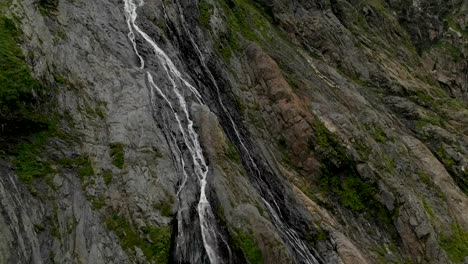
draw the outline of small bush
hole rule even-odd
[[[108,170],[103,173],[103,178],[106,185],[109,185],[112,181],[113,175],[111,171]]]
[[[78,166],[79,164],[78,173],[79,177],[83,180],[84,179],[87,177],[93,176],[94,175],[94,171],[90,160],[87,158],[82,158],[78,160]]]
[[[205,27],[208,28],[210,24],[211,16],[213,15],[214,7],[213,5],[205,1],[200,1],[199,5],[200,15],[199,19],[200,23],[201,24]]]
[[[12,20],[0,15],[0,105],[0,123],[4,119],[35,119],[35,107],[37,100],[33,94],[37,94],[43,89],[39,82],[34,79],[31,73],[29,66],[25,63],[25,58],[22,51],[17,44],[22,33],[15,25]]]
[[[386,135],[382,128],[378,127],[376,127],[374,133],[373,138],[374,136],[374,138],[377,142],[384,143],[387,139]]]
[[[258,264],[263,263],[263,258],[262,253],[258,245],[254,236],[251,232],[244,232],[242,229],[238,228],[234,228],[235,232],[235,235],[233,236],[234,244],[243,251],[246,258],[249,262],[251,264]]]
[[[106,197],[101,196],[97,198],[91,197],[89,199],[92,203],[93,210],[94,209],[100,209],[105,206],[106,203],[105,198]]]
[[[452,237],[447,237],[441,240],[441,244],[451,260],[455,263],[464,263],[465,257],[468,256],[468,232],[464,230],[457,224],[452,224],[452,233],[453,233]]]
[[[121,169],[123,169],[124,163],[124,157],[125,159],[124,150],[124,145],[119,143],[115,143],[117,144],[111,144],[110,149],[111,147],[111,151],[110,153],[112,160],[112,164],[118,168]]]
[[[314,127],[314,136],[310,139],[309,144],[311,149],[320,160],[322,164],[321,170],[322,174],[319,180],[321,188],[333,199],[337,199],[344,207],[348,208],[354,212],[364,214],[367,218],[375,220],[383,225],[387,226],[392,223],[391,214],[376,197],[379,192],[375,184],[368,182],[361,178],[356,168],[356,164],[351,158],[336,136],[329,132],[321,122],[317,121]]]
[[[18,146],[15,161],[14,159],[14,164],[16,168],[16,173],[21,180],[26,183],[31,184],[34,178],[37,178],[45,176],[53,171],[48,162],[42,161],[40,156],[42,153],[49,137],[49,133],[47,132],[41,132],[33,136],[33,137],[30,143],[23,143]]]
[[[53,15],[57,12],[58,4],[59,3],[58,0],[40,0],[38,4],[38,9],[43,15],[47,15],[48,16]]]
[[[168,263],[171,235],[171,231],[169,227],[165,226],[151,226],[145,227],[140,230],[133,226],[123,217],[115,213],[112,217],[106,220],[107,229],[114,231],[119,238],[123,248],[128,251],[133,251],[136,247],[140,248],[148,261],[152,263],[154,262],[159,263]]]
[[[313,234],[306,234],[306,240],[311,247],[316,247],[317,243],[321,241],[327,240],[330,235],[329,231],[325,230],[319,230],[317,233]]]
[[[226,151],[226,156],[233,161],[237,163],[241,163],[241,158],[237,151],[237,150],[233,144],[229,142]]]

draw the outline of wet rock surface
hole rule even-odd
[[[19,57],[31,67],[31,74],[48,89],[47,110],[37,107],[38,114],[47,113],[45,124],[14,135],[20,126],[0,131],[0,263],[465,263],[468,252],[468,141],[467,1],[344,1],[285,0],[117,1],[13,1],[1,1],[0,14],[11,19],[22,32],[18,44],[25,53]]]

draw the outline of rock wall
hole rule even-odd
[[[17,56],[31,67],[31,75],[43,85],[45,93],[31,92],[38,102],[34,109],[38,119],[27,126],[0,130],[0,263],[463,263],[468,261],[468,145],[467,1],[273,0],[129,1],[35,0],[1,0],[0,12],[22,30],[17,43],[24,54]],[[11,128],[11,121],[0,114],[0,125]]]

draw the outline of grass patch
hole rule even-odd
[[[295,168],[296,167],[291,160],[288,149],[288,146],[286,140],[283,136],[280,136],[277,143],[278,150],[279,150],[282,156],[283,160],[284,163],[289,166],[293,168]]]
[[[92,208],[96,210],[96,209],[100,209],[104,207],[105,205],[105,198],[104,196],[100,196],[97,198],[91,196],[87,199],[90,200],[92,204]]]
[[[252,4],[250,1],[244,0],[224,0],[222,1],[218,1],[223,11],[227,30],[226,33],[220,35],[215,44],[216,49],[220,55],[225,61],[229,61],[233,51],[239,50],[241,41],[241,36],[245,39],[259,43],[266,41],[271,43],[274,39],[275,32],[269,22],[268,16],[266,16],[255,7],[258,6],[263,12],[270,10],[256,3]]]
[[[439,146],[431,150],[435,153],[438,159],[445,167],[448,172],[452,175],[454,180],[464,193],[468,195],[468,177],[465,176],[468,175],[468,172],[464,172],[465,177],[462,175],[457,174],[457,170],[456,166],[460,164],[458,163],[452,156],[448,154],[443,145],[439,145]]]
[[[442,127],[442,124],[438,118],[430,116],[429,116],[421,119],[416,122],[416,128],[419,130],[423,129],[423,128],[429,124],[431,124],[437,126]]]
[[[384,131],[380,126],[374,125],[376,126],[372,126],[368,125],[370,126],[366,126],[369,131],[371,132],[372,136],[376,142],[383,143],[387,141],[387,136]]]
[[[88,157],[84,156],[77,156],[79,157],[69,158],[67,157],[58,159],[53,161],[54,163],[63,167],[74,168],[77,172],[79,177],[82,182],[82,187],[85,188],[90,184],[94,184],[94,178],[90,178],[95,175],[95,172],[91,161]]]
[[[392,221],[391,214],[378,200],[376,196],[379,192],[375,184],[362,179],[356,169],[356,165],[339,141],[333,134],[329,132],[321,122],[317,121],[314,127],[314,136],[310,139],[309,144],[310,148],[320,160],[322,164],[321,170],[322,174],[319,180],[321,188],[333,199],[338,199],[341,205],[351,210],[356,213],[361,213],[368,218],[376,221],[386,226],[392,226]]]
[[[426,212],[427,212],[430,218],[433,219],[435,218],[435,214],[433,209],[432,207],[423,196],[419,197],[421,198],[422,202]]]
[[[171,232],[170,228],[165,226],[161,227],[155,226],[151,226],[140,229],[140,230],[133,226],[123,217],[117,214],[115,214],[106,220],[106,224],[109,230],[111,230],[119,237],[122,247],[128,251],[133,252],[136,246],[141,249],[148,262],[164,263],[168,263],[171,236]]]
[[[86,178],[94,175],[94,172],[92,164],[89,158],[85,158],[81,157],[82,158],[77,159],[77,164],[79,165],[78,172],[79,177],[83,180]]]
[[[464,230],[457,224],[453,224],[451,228],[453,233],[452,237],[446,237],[441,240],[441,245],[444,249],[448,255],[451,261],[455,263],[464,263],[465,257],[468,256],[468,231]]]
[[[437,49],[441,50],[443,53],[451,57],[455,62],[459,62],[463,57],[463,54],[460,48],[448,42],[441,40],[440,41],[436,43],[434,47]]]
[[[236,163],[240,164],[241,162],[241,158],[237,151],[237,150],[234,145],[230,142],[228,142],[227,147],[225,150],[225,153],[228,158]]]
[[[317,243],[321,241],[327,240],[330,234],[329,231],[325,230],[319,230],[319,232],[315,234],[307,234],[306,236],[306,240],[311,247],[316,247]]]
[[[117,144],[111,144],[110,146],[111,150],[110,154],[112,159],[112,164],[118,168],[121,169],[123,169],[124,163],[124,157],[125,159],[124,150],[124,145],[120,143],[115,143]]]
[[[58,5],[58,0],[40,0],[37,7],[41,14],[48,16],[55,15],[58,10],[57,11]]]
[[[420,179],[427,187],[436,192],[439,197],[440,198],[444,198],[445,196],[444,194],[438,185],[437,186],[434,182],[426,172],[422,171],[418,171],[418,174]]]
[[[38,99],[34,94],[40,94],[43,90],[41,84],[33,77],[30,69],[26,62],[22,51],[18,45],[22,36],[22,32],[17,28],[12,20],[0,15],[0,105],[0,122],[4,119],[19,119],[36,120],[38,115],[34,114]]]
[[[160,211],[161,215],[165,217],[172,217],[173,215],[172,206],[174,202],[174,200],[172,196],[168,196],[166,200],[161,202],[160,203],[155,205],[154,208]]]
[[[200,13],[199,20],[200,24],[206,28],[209,28],[210,26],[210,21],[213,14],[214,8],[214,6],[208,2],[201,0],[199,4],[199,9]]]
[[[416,93],[415,91],[415,96],[418,102],[418,103],[427,105],[431,105],[434,101],[434,99],[431,95],[426,92],[421,91],[417,91]]]
[[[32,183],[33,179],[43,177],[54,172],[49,162],[44,160],[41,156],[45,149],[47,143],[49,139],[53,133],[53,128],[49,128],[47,131],[43,131],[33,135],[30,142],[24,143],[19,144],[16,150],[14,164],[16,173],[21,180],[25,183],[30,184]]]
[[[232,31],[228,30],[228,33],[222,34],[220,35],[215,44],[215,47],[217,51],[226,62],[228,62],[232,56],[233,50],[237,50],[238,48],[238,44],[235,35]]]
[[[103,177],[104,181],[106,185],[109,185],[112,181],[113,175],[111,171],[110,170],[106,170],[105,172],[104,170]]]
[[[440,146],[440,147],[436,149],[436,153],[438,157],[448,169],[452,169],[452,167],[456,165],[456,161],[450,156],[447,153],[444,148]]]
[[[251,232],[245,232],[239,228],[234,228],[235,234],[233,237],[233,242],[235,246],[242,250],[246,258],[250,264],[256,264],[263,263],[263,258],[262,253],[258,245],[254,236]]]

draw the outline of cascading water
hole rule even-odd
[[[156,85],[150,72],[147,70],[147,80],[151,87],[153,104],[155,99],[154,90],[162,98],[172,112],[186,147],[191,154],[195,174],[198,178],[200,187],[200,195],[197,208],[204,248],[211,264],[222,262],[218,249],[218,237],[223,238],[216,230],[214,215],[206,195],[208,168],[196,133],[193,128],[193,122],[190,118],[186,101],[180,90],[182,85],[191,91],[198,103],[202,104],[203,100],[197,89],[184,79],[167,54],[136,24],[137,14],[137,7],[144,4],[142,0],[137,4],[132,0],[124,0],[129,32],[128,36],[141,63],[141,69],[145,68],[145,61],[138,51],[134,30],[152,47],[159,62],[163,67],[172,86],[172,90],[183,113],[182,118],[178,114],[176,108],[164,92]],[[282,218],[278,213],[280,210],[270,190],[264,190],[273,202],[273,207],[265,198],[263,201],[271,216],[276,227],[290,245],[297,258],[298,262],[315,264],[319,263],[295,231],[287,226]],[[177,214],[178,226],[178,233],[176,243],[176,254],[186,261],[193,262],[194,260],[189,257],[189,241],[184,237],[183,212],[189,208],[180,205],[184,204],[180,197],[189,177],[189,173],[186,169],[186,163],[183,158],[181,150],[177,147],[177,155],[181,157],[179,160],[183,175],[182,183],[177,192],[179,203],[179,209]],[[210,79],[216,88],[218,100],[222,110],[229,120],[242,149],[247,155],[250,165],[258,176],[260,171],[248,149],[243,141],[235,123],[222,101],[219,89],[213,76],[206,65],[204,57],[183,22],[183,27],[196,51],[203,67],[209,75]]]
[[[173,115],[178,127],[178,131],[182,137],[184,146],[190,153],[193,166],[193,173],[197,178],[200,188],[200,195],[197,207],[198,217],[204,248],[210,262],[214,264],[223,262],[219,252],[217,238],[221,237],[218,232],[214,215],[206,194],[207,188],[207,183],[208,169],[197,134],[193,127],[193,122],[190,117],[186,100],[183,94],[182,88],[188,88],[195,97],[198,103],[202,104],[203,100],[197,89],[184,79],[181,74],[164,51],[160,49],[156,43],[136,24],[138,6],[143,6],[144,2],[141,0],[138,5],[132,0],[124,0],[127,23],[129,30],[129,38],[132,43],[134,50],[141,62],[141,69],[145,68],[145,61],[138,51],[136,40],[135,31],[152,47],[154,51],[159,64],[163,67],[172,87],[171,91],[177,100],[177,105],[174,105],[164,91],[154,83],[153,77],[149,71],[146,72],[148,83],[150,84],[151,98],[153,105],[155,99],[154,90],[161,97],[168,106]],[[197,243],[184,235],[186,233],[184,223],[189,221],[189,219],[184,219],[184,211],[188,210],[181,198],[181,194],[186,186],[190,173],[187,168],[181,150],[177,147],[177,154],[180,158],[179,160],[183,175],[182,183],[177,192],[179,203],[179,209],[177,214],[178,228],[178,232],[176,242],[176,254],[179,262],[186,262],[191,263],[202,262],[199,258],[191,257],[193,248],[189,246],[192,243]],[[182,111],[181,117],[177,112]]]

